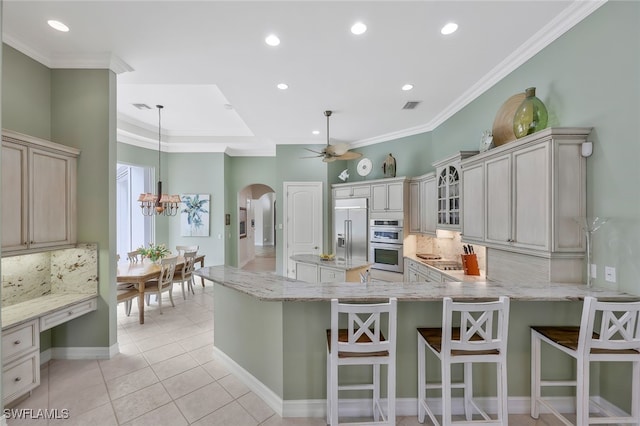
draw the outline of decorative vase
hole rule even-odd
[[[535,87],[526,88],[525,94],[525,98],[517,109],[514,116],[513,125],[514,134],[518,139],[543,129],[547,126],[548,118],[548,112],[543,102],[535,96]]]

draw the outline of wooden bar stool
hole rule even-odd
[[[435,425],[439,425],[434,412],[427,402],[426,391],[430,389],[441,389],[442,395],[441,401],[442,425],[452,425],[452,388],[464,389],[464,400],[465,424],[473,424],[473,409],[483,417],[476,422],[488,425],[508,425],[506,352],[507,346],[509,310],[509,297],[500,297],[499,301],[483,303],[463,303],[455,302],[446,296],[443,300],[443,313],[442,328],[418,328],[418,421],[424,422],[426,413]],[[497,419],[493,419],[473,400],[472,363],[495,363],[497,372]],[[440,360],[442,381],[439,383],[426,382],[426,347]],[[452,364],[463,364],[463,381],[452,383]]]
[[[576,425],[622,423],[640,425],[640,302],[618,303],[599,302],[594,297],[585,297],[580,326],[531,326],[531,417],[538,418],[541,403],[565,424],[572,425],[542,394],[542,387],[576,387]],[[612,412],[594,401],[590,401],[589,390],[590,380],[590,363],[599,361],[610,362],[632,362],[631,393],[631,415],[622,415]],[[568,355],[576,360],[576,380],[542,380],[541,375],[541,342],[546,343]],[[590,402],[599,413],[599,417],[590,417]]]
[[[375,304],[351,304],[341,303],[336,299],[331,300],[331,329],[327,331],[327,423],[332,426],[338,425],[339,391],[367,390],[372,391],[373,421],[364,424],[382,424],[395,426],[396,336],[397,298],[390,298],[388,302]],[[373,378],[371,383],[344,385],[339,385],[338,374],[338,367],[345,365],[372,365]],[[380,392],[380,365],[387,365],[387,394],[386,413],[383,409]],[[346,316],[347,328],[339,328],[339,321]]]

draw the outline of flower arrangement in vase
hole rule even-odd
[[[141,256],[148,258],[153,262],[156,263],[161,259],[165,257],[171,253],[164,244],[156,245],[150,242],[148,247],[141,246],[138,250]]]

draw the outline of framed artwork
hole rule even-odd
[[[180,216],[180,222],[181,236],[192,236],[209,237],[209,222],[210,194],[180,194],[181,200],[183,207]]]
[[[240,239],[248,237],[247,236],[247,209],[243,207],[239,207],[239,237]]]

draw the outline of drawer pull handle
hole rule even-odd
[[[18,345],[21,344],[21,340],[16,340],[15,342],[14,340],[14,345]]]
[[[20,382],[21,381],[21,377],[17,377],[13,380],[16,382]]]

